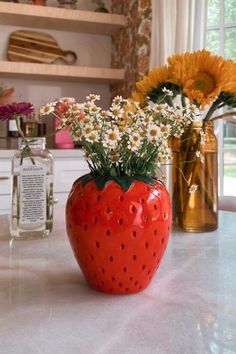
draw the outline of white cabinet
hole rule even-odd
[[[10,201],[11,181],[10,177],[11,173],[11,164],[10,159],[4,159],[0,158],[0,214],[6,214],[10,209]]]
[[[55,157],[54,168],[54,199],[57,201],[56,206],[65,206],[66,201],[69,193],[73,184],[76,179],[89,172],[89,169],[87,163],[82,155],[82,151],[79,156],[75,157],[59,156]]]
[[[55,207],[61,206],[65,206],[66,201],[71,188],[74,181],[81,176],[89,172],[88,166],[83,154],[82,150],[78,150],[51,150],[54,157],[54,198],[56,202]],[[2,150],[0,153],[0,214],[5,214],[9,213],[10,209],[11,193],[11,157],[15,151],[11,150]]]

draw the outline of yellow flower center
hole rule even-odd
[[[168,131],[168,127],[162,127],[161,130],[163,132],[167,132]]]
[[[150,131],[150,135],[153,136],[153,137],[158,135],[157,130],[155,129],[151,129]]]
[[[92,133],[89,137],[91,139],[89,140],[95,141],[96,139],[96,135]]]
[[[198,72],[196,76],[193,84],[194,88],[200,91],[205,95],[206,95],[212,92],[216,86],[215,78],[208,73],[204,72]]]
[[[119,110],[115,109],[113,111],[113,115],[116,116],[120,115],[119,114]]]
[[[47,112],[49,112],[51,108],[50,106],[45,106],[45,107],[44,111]]]
[[[120,125],[119,130],[122,134],[123,131],[124,133],[126,129],[124,128],[126,127],[121,126]]]
[[[117,155],[115,155],[111,157],[112,161],[118,161],[119,160],[119,156]]]
[[[93,130],[90,128],[86,128],[85,131],[86,134],[88,134]]]
[[[116,140],[117,138],[117,137],[116,133],[113,132],[109,134],[109,139],[112,140]]]

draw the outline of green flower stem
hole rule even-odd
[[[181,94],[181,103],[184,109],[185,107],[186,109],[186,105],[185,96],[184,94]]]
[[[218,109],[221,102],[222,101],[217,99],[212,105],[208,111],[204,119],[204,121],[206,121],[210,120],[210,119],[212,115],[215,111],[217,109]]]
[[[26,140],[23,132],[20,125],[20,118],[21,117],[17,116],[15,118],[18,131],[21,137],[25,143],[26,145],[24,149],[23,148],[24,153],[23,154],[22,152],[21,159],[20,163],[22,166],[24,157],[29,157],[33,165],[35,165],[35,162],[33,158],[32,157],[32,152]]]
[[[167,95],[165,99],[165,100],[170,107],[173,107],[173,103],[172,98],[171,96]]]
[[[25,140],[24,134],[21,128],[20,123],[20,119],[21,117],[20,116],[16,116],[16,118],[15,118],[18,131],[21,137]]]

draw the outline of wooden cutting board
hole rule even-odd
[[[77,59],[76,53],[69,50],[65,51],[61,49],[55,39],[51,35],[43,33],[24,30],[16,31],[11,34],[9,40],[7,52],[7,56],[9,61],[26,62],[41,63],[50,64],[55,62],[56,60],[61,59],[64,63],[69,64],[74,64]]]

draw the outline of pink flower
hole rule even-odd
[[[0,87],[0,104],[5,104],[8,100],[11,95],[12,97],[13,91],[14,93],[14,89],[13,87],[8,89],[3,89],[5,88]]]
[[[60,112],[58,113],[64,113],[68,110],[69,106],[70,105],[66,102],[60,102],[56,105],[56,109]]]
[[[85,114],[82,110],[79,114],[80,121],[81,119],[82,121],[85,117]]]
[[[6,120],[13,119],[17,116],[26,115],[32,113],[34,110],[33,104],[25,102],[21,102],[19,103],[15,103],[3,105],[0,105],[0,120]]]

